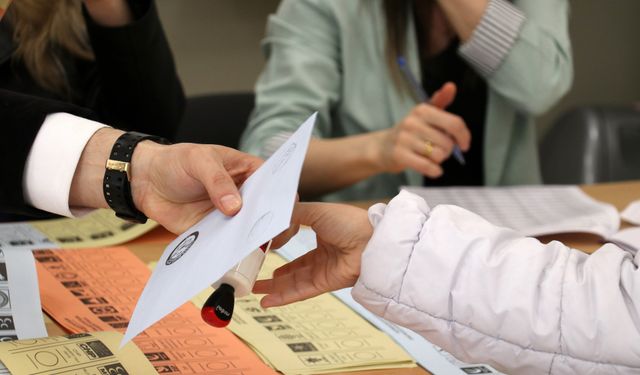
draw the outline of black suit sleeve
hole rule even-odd
[[[136,20],[127,26],[113,28],[98,26],[85,11],[85,17],[92,47],[94,51],[98,70],[98,87],[100,88],[94,108],[104,122],[125,130],[135,130],[168,138],[173,139],[185,108],[185,99],[181,84],[178,78],[172,55],[158,16],[154,2],[150,0],[131,0],[130,4]]]
[[[44,217],[50,215],[27,205],[24,199],[23,182],[25,164],[33,142],[47,115],[51,113],[65,112],[90,119],[94,118],[92,112],[70,104],[17,93],[11,91],[0,89],[0,114],[2,135],[0,137],[0,162],[3,168],[0,186],[0,212],[5,212],[31,216]]]

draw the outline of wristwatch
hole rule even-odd
[[[146,223],[147,217],[139,210],[135,206],[133,201],[130,182],[131,180],[131,161],[134,150],[138,143],[145,140],[151,140],[158,143],[165,144],[169,144],[169,142],[163,138],[136,132],[128,132],[121,135],[116,141],[111,151],[110,156],[106,163],[106,168],[103,183],[103,191],[105,199],[110,207],[115,211],[116,216],[126,220],[138,223]]]

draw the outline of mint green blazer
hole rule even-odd
[[[270,16],[262,47],[268,61],[256,84],[256,105],[241,141],[241,149],[266,158],[275,150],[286,134],[291,134],[313,111],[319,113],[313,136],[325,138],[340,137],[389,128],[403,118],[416,104],[413,98],[395,86],[385,60],[385,21],[380,0],[284,0],[275,15]],[[534,117],[545,112],[563,96],[571,85],[573,72],[568,31],[568,0],[517,0],[513,3],[525,16],[514,42],[498,67],[490,73],[482,72],[489,88],[485,127],[484,152],[485,184],[490,185],[535,184],[541,183]],[[415,171],[408,170],[399,174],[381,174],[324,197],[328,200],[361,200],[394,196],[401,185],[421,185],[423,177]],[[420,78],[419,59],[414,25],[410,24],[407,31],[407,60],[414,74]]]

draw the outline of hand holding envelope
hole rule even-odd
[[[139,299],[124,337],[123,344],[127,342],[219,279],[222,275],[256,248],[288,228],[296,196],[301,171],[316,117],[315,113],[304,122],[296,132],[247,180],[240,190],[243,198],[243,208],[235,217],[227,217],[218,211],[214,211],[177,238],[166,248]]]

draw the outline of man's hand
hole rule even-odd
[[[235,215],[243,204],[237,188],[263,163],[261,159],[227,147],[212,145],[204,145],[184,143],[167,146],[149,142],[142,142],[135,150],[131,164],[133,170],[131,183],[134,202],[137,208],[172,232],[181,233],[200,220],[216,207],[226,215]]]
[[[189,144],[162,145],[149,141],[143,141],[135,148],[131,164],[131,189],[135,206],[146,215],[174,233],[181,233],[200,220],[213,209],[218,209],[226,215],[235,215],[243,204],[237,188],[263,163],[261,159],[224,146]],[[71,207],[104,208],[108,207],[102,192],[102,182],[105,170],[105,163],[116,140],[123,132],[112,128],[104,128],[97,131],[86,145],[74,175],[70,191],[69,202]]]
[[[310,298],[331,291],[353,286],[360,273],[361,255],[372,234],[372,228],[369,222],[366,211],[352,206],[335,204],[315,203],[298,203],[294,209],[292,222],[294,226],[301,225],[309,225],[316,232],[318,247],[310,252],[275,271],[271,280],[259,280],[254,287],[254,293],[267,294],[261,301],[262,307],[274,307]]]

